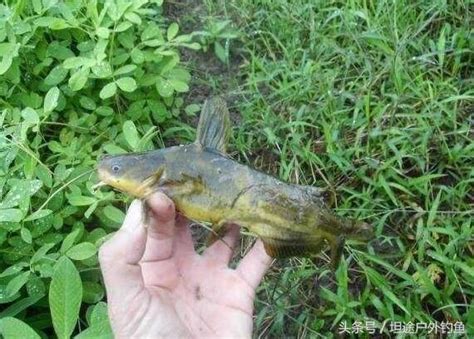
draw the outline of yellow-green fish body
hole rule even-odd
[[[325,206],[319,190],[313,187],[288,184],[266,174],[234,161],[225,154],[225,148],[229,134],[230,126],[227,108],[221,99],[215,98],[205,102],[198,127],[198,138],[195,143],[182,146],[176,146],[139,154],[130,154],[115,156],[107,156],[99,162],[99,176],[103,182],[139,198],[144,198],[154,191],[162,191],[173,200],[178,210],[189,219],[212,223],[214,231],[219,232],[224,224],[235,223],[246,228],[261,238],[269,255],[279,257],[310,254],[319,252],[326,243],[330,245],[334,265],[338,260],[346,238],[368,239],[371,235],[371,227],[365,223],[339,219]]]

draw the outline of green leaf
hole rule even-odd
[[[48,243],[39,248],[31,258],[30,261],[30,265],[32,265],[39,261],[39,260],[43,259],[46,254],[49,250],[55,246],[55,244],[53,243]]]
[[[22,321],[12,317],[8,317],[0,319],[0,333],[3,339],[14,339],[18,338],[25,339],[39,339],[41,338],[29,325]]]
[[[165,121],[170,118],[171,118],[171,114],[163,103],[155,100],[147,100],[148,105],[151,111],[152,115],[154,119],[157,123],[161,123]]]
[[[434,222],[437,212],[440,202],[441,194],[442,194],[442,190],[440,190],[437,195],[434,201],[431,205],[430,209],[426,223],[426,227],[432,227],[434,224]]]
[[[111,205],[107,205],[103,210],[104,213],[106,217],[118,224],[119,224],[123,223],[125,216],[125,214],[119,209]]]
[[[26,285],[26,288],[29,296],[38,297],[38,296],[42,297],[45,296],[46,291],[46,287],[44,282],[43,281],[39,276],[33,275],[28,281]]]
[[[137,66],[135,65],[129,64],[131,65],[126,65],[121,67],[114,72],[115,77],[116,76],[121,75],[135,71],[137,68]]]
[[[87,68],[92,66],[95,64],[95,60],[90,59],[85,57],[71,57],[67,59],[62,64],[65,69],[72,69],[76,68],[83,67],[83,66]]]
[[[95,202],[89,206],[87,210],[84,213],[85,218],[87,218],[88,219],[96,209],[98,207],[98,203],[97,201]]]
[[[108,61],[103,60],[94,65],[91,69],[92,73],[98,78],[104,79],[109,78],[112,76],[112,67]]]
[[[201,45],[197,42],[192,42],[194,43],[190,43],[184,44],[184,46],[192,50],[197,50],[201,49]]]
[[[32,242],[32,237],[31,232],[27,229],[28,228],[22,227],[20,233],[22,240],[29,244],[33,243]]]
[[[37,18],[34,22],[35,25],[41,27],[48,27],[53,30],[60,30],[69,27],[69,26],[64,19],[55,17],[44,16],[44,17]]]
[[[18,56],[18,52],[21,45],[20,43],[0,43],[0,56],[2,57],[2,61],[0,63],[0,75],[1,75],[7,72],[11,66],[13,62],[13,59]]]
[[[66,236],[63,241],[60,249],[60,253],[64,253],[68,250],[70,249],[77,239],[78,236],[80,232],[80,230],[81,229],[77,228]]]
[[[22,271],[24,267],[25,267],[29,266],[25,263],[16,263],[7,268],[0,274],[0,278],[6,277],[12,275],[14,275]]]
[[[66,252],[66,255],[70,258],[74,260],[84,260],[96,254],[97,250],[95,245],[91,243],[86,242],[75,245]]]
[[[189,115],[193,116],[197,114],[196,113],[200,111],[201,107],[197,104],[191,104],[187,106],[186,105],[185,110],[186,114]]]
[[[58,41],[52,41],[49,45],[47,49],[47,55],[58,60],[64,60],[75,57],[74,53],[71,50],[71,49],[65,46]]]
[[[174,90],[174,89],[168,80],[164,78],[160,77],[159,77],[156,83],[156,87],[158,91],[159,94],[163,97],[169,97],[173,94]]]
[[[21,221],[23,217],[23,213],[21,210],[17,209],[0,209],[0,222],[19,222]]]
[[[94,110],[97,108],[96,104],[94,100],[88,97],[84,96],[82,96],[79,100],[80,106],[88,110]]]
[[[226,63],[228,62],[228,54],[226,50],[220,43],[216,41],[214,44],[214,52],[221,62]]]
[[[44,100],[44,106],[43,108],[45,113],[48,113],[53,111],[57,106],[60,93],[60,91],[58,87],[52,87],[47,93]]]
[[[36,14],[41,14],[42,10],[42,2],[39,0],[32,0],[31,2],[34,10]]]
[[[121,32],[125,31],[134,25],[131,24],[133,23],[127,22],[122,22],[116,27],[115,32]]]
[[[25,221],[30,221],[40,219],[45,217],[53,213],[53,211],[46,209],[42,209],[44,210],[39,210],[34,212],[27,217],[26,216]]]
[[[90,72],[90,68],[83,68],[73,73],[68,82],[69,86],[70,87],[72,91],[78,91],[82,89],[85,85],[87,81]]]
[[[77,195],[72,195],[72,194],[67,196],[69,203],[74,206],[86,206],[91,205],[96,202],[96,198],[87,196]]]
[[[99,302],[103,297],[104,295],[104,289],[101,284],[96,283],[94,282],[86,281],[84,282],[83,283],[83,302],[91,304]]]
[[[96,31],[97,36],[104,39],[108,39],[110,33],[108,28],[102,27],[98,27]]]
[[[69,338],[73,331],[76,325],[82,300],[82,284],[80,276],[76,268],[69,258],[63,256],[58,261],[55,266],[49,290],[49,300],[50,308],[54,329],[58,338]]]
[[[168,28],[167,33],[167,37],[168,41],[171,41],[177,34],[179,30],[179,27],[177,23],[172,23]]]
[[[44,80],[44,83],[49,86],[55,86],[62,82],[66,77],[69,71],[62,66],[63,65],[59,65],[54,68],[49,73]]]
[[[133,121],[128,120],[124,122],[123,126],[123,130],[124,136],[127,142],[133,150],[136,150],[138,146],[139,140],[139,138],[137,130]]]
[[[39,117],[37,112],[33,109],[29,107],[26,107],[26,108],[22,110],[21,114],[24,121],[30,124],[38,124],[39,122]]]
[[[100,92],[99,95],[101,99],[106,99],[116,94],[117,87],[115,83],[115,81],[104,86]]]
[[[102,302],[98,302],[93,308],[91,314],[89,323],[90,327],[80,333],[75,339],[113,339],[113,335],[108,316],[106,303]]]
[[[127,12],[124,16],[127,20],[135,24],[140,25],[142,24],[142,20],[141,20],[140,16],[132,12],[128,13]]]
[[[136,81],[133,78],[129,77],[124,77],[117,80],[116,83],[120,89],[126,92],[133,92],[137,87]]]
[[[162,41],[163,41],[163,39],[161,31],[159,27],[155,23],[151,22],[150,22],[146,28],[143,31],[141,35],[141,40],[144,41],[156,38]]]
[[[38,180],[28,180],[22,179],[24,180],[16,180],[14,185],[13,185],[8,193],[0,204],[0,209],[14,207],[20,205],[20,203],[34,194],[41,188],[42,182]],[[0,222],[1,220],[1,212],[0,215]]]
[[[0,63],[0,75],[2,75],[8,71],[11,66],[13,62],[13,58],[11,56],[5,55],[2,59]]]
[[[134,63],[139,64],[143,63],[145,60],[145,56],[143,52],[139,49],[138,48],[134,48],[131,53],[130,55],[132,60]]]
[[[178,92],[185,92],[189,91],[189,87],[188,86],[185,82],[175,79],[170,79],[169,82],[173,88],[175,90]]]
[[[30,272],[28,271],[29,272],[24,272],[15,277],[9,281],[6,287],[5,292],[7,298],[14,295],[15,294],[25,285],[28,280],[30,276]]]
[[[104,145],[104,149],[108,154],[115,155],[122,154],[127,152],[126,150],[114,144],[106,144]]]
[[[2,319],[6,317],[13,317],[15,316],[29,307],[33,305],[37,302],[42,298],[44,297],[44,290],[43,292],[27,297],[21,299],[10,305],[0,313],[0,319]],[[31,281],[33,280],[29,280],[27,284]],[[1,331],[0,329],[0,333],[1,335]],[[27,287],[28,289],[28,284]]]

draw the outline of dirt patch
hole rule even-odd
[[[232,121],[237,124],[240,120],[240,113],[235,110],[235,103],[239,98],[238,89],[241,82],[239,79],[239,67],[243,59],[241,54],[242,50],[239,45],[238,41],[235,39],[231,41],[230,59],[228,64],[221,62],[214,53],[214,45],[205,46],[200,50],[180,49],[181,59],[191,73],[192,77],[190,85],[190,91],[184,96],[185,104],[202,104],[207,97],[214,95],[220,95],[227,101]],[[206,28],[208,17],[206,6],[201,1],[191,0],[176,2],[167,2],[164,8],[165,16],[178,23],[183,33],[189,33],[197,31],[204,31]],[[196,126],[198,118],[193,118],[190,122]],[[201,42],[198,36],[196,41]]]

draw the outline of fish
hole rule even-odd
[[[246,229],[261,239],[268,255],[275,258],[314,255],[329,247],[331,261],[334,268],[338,266],[346,239],[369,240],[373,237],[373,227],[366,222],[341,218],[334,214],[324,201],[324,190],[317,187],[293,184],[282,181],[277,178],[238,162],[231,158],[226,151],[232,128],[228,109],[224,100],[220,97],[211,97],[203,104],[197,129],[197,137],[194,143],[169,147],[141,153],[131,153],[120,155],[105,155],[98,162],[98,176],[102,182],[136,198],[145,200],[151,194],[158,191],[162,192],[172,199],[178,211],[190,220],[211,223],[214,236],[211,242],[217,240],[225,230],[225,225],[236,224]]]

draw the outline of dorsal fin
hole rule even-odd
[[[196,143],[200,144],[203,147],[217,150],[222,153],[225,153],[228,140],[230,136],[231,128],[229,113],[225,101],[219,97],[213,97],[206,100],[202,109],[199,122],[197,129],[197,136]]]

